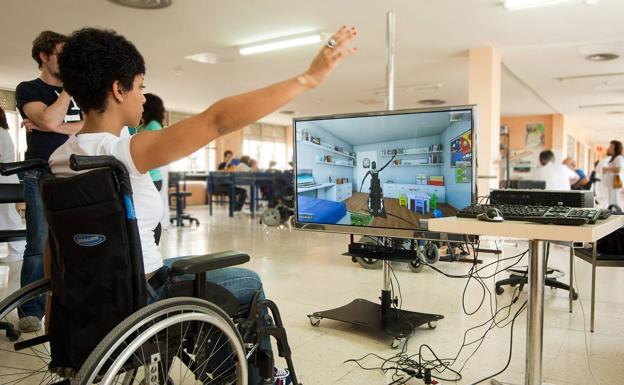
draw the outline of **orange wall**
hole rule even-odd
[[[501,117],[501,125],[505,125],[509,127],[510,143],[510,151],[520,151],[525,149],[526,125],[536,123],[543,123],[545,128],[545,149],[551,149],[553,145],[553,115],[535,115],[531,116]]]
[[[234,156],[238,158],[244,154],[242,154],[243,146],[243,128],[234,132],[232,132],[221,137],[216,140],[216,147],[217,155],[216,153],[217,163],[223,162],[223,154],[225,150],[230,150],[233,152]]]

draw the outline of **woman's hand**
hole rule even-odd
[[[326,44],[321,50],[318,55],[314,58],[307,71],[301,76],[299,81],[313,88],[318,87],[341,60],[355,53],[358,48],[348,48],[348,44],[355,39],[358,34],[356,27],[348,28],[344,26],[333,34],[331,40],[334,44],[334,49]]]

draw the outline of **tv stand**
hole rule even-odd
[[[393,258],[391,251],[392,246],[378,246],[379,252],[376,254],[374,245],[366,245],[366,253],[369,258],[372,254],[377,259],[383,260],[383,287],[381,291],[380,303],[371,302],[365,299],[357,299],[346,305],[333,309],[313,313],[308,316],[312,326],[319,326],[322,319],[330,319],[365,327],[372,330],[383,332],[394,338],[390,346],[394,349],[398,348],[405,340],[411,336],[417,327],[427,324],[430,329],[435,329],[437,321],[443,319],[443,315],[414,312],[395,308],[398,300],[392,297],[390,286],[390,261],[394,259],[405,260],[407,256],[413,260],[417,258],[412,241],[411,250],[401,250],[395,247],[398,258]],[[390,240],[391,245],[404,240]]]

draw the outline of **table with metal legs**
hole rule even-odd
[[[466,234],[482,236],[496,236],[529,240],[529,263],[528,278],[529,286],[527,316],[525,385],[542,385],[542,363],[543,341],[545,265],[544,254],[541,249],[542,241],[580,242],[593,243],[607,235],[624,226],[624,216],[614,216],[593,225],[575,226],[561,226],[522,222],[514,222],[510,221],[497,223],[478,221],[474,219],[450,217],[429,220],[428,226],[430,231],[437,231],[445,233]],[[491,384],[502,384],[494,379]]]

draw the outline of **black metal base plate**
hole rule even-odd
[[[316,312],[308,316],[323,319],[329,319],[344,322],[369,328],[375,330],[382,331],[395,338],[408,338],[417,327],[430,322],[434,322],[444,318],[443,315],[420,313],[402,310],[392,309],[389,315],[383,317],[381,305],[364,299],[357,299],[346,305],[338,308],[319,312]]]

